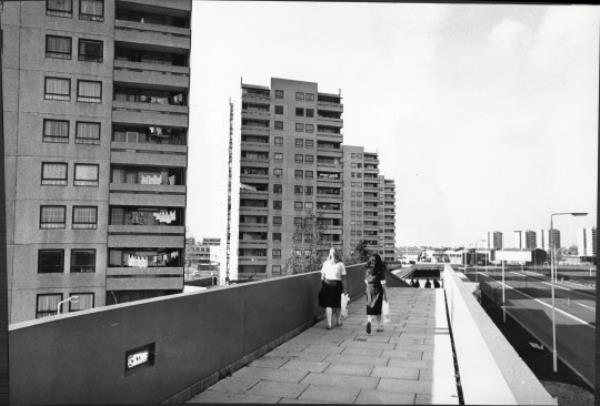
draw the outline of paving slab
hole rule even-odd
[[[354,404],[393,404],[397,405],[408,404],[414,404],[415,394],[405,394],[397,392],[392,392],[377,390],[361,390]]]
[[[332,363],[323,373],[330,374],[352,375],[361,376],[369,376],[374,367],[370,365],[364,364],[337,363],[336,363]]]
[[[359,389],[343,387],[335,387],[316,385],[311,385],[299,396],[298,401],[302,403],[307,400],[317,401],[320,403],[334,403],[353,404],[357,397],[360,391]]]
[[[296,398],[309,386],[305,384],[288,383],[269,381],[260,381],[247,392],[249,395],[260,396],[283,397]]]

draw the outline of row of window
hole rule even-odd
[[[295,154],[294,162],[297,163],[314,163],[314,156],[312,155]],[[275,161],[282,161],[283,159],[283,153],[281,153],[275,152],[273,157]]]
[[[311,118],[314,117],[314,109],[310,108],[306,108],[296,107],[295,110],[295,116],[298,117],[307,117]],[[282,105],[275,105],[274,108],[274,114],[281,115],[285,114],[284,113],[284,106]]]
[[[41,162],[41,185],[52,186],[64,186],[68,185],[68,163],[62,162]],[[99,164],[88,164],[74,163],[73,180],[73,186],[98,186],[99,182]]]
[[[314,177],[314,171],[312,170],[305,170],[307,171],[299,170],[295,170],[294,173],[294,177],[297,179],[302,179],[303,177],[307,179],[313,179]],[[274,176],[278,178],[282,177],[283,173],[283,169],[281,168],[274,168],[273,172]]]
[[[44,119],[42,132],[43,142],[60,143],[68,143],[70,136],[70,121],[68,120]],[[75,143],[82,144],[100,144],[101,124],[98,122],[93,122],[75,121]]]
[[[56,315],[60,309],[61,314],[66,312],[64,306],[64,302],[59,310],[59,305],[63,300],[63,295],[59,293],[57,294],[38,294],[36,297],[36,319]],[[94,308],[95,294],[87,292],[73,292],[69,294],[69,298],[75,298],[78,300],[69,300],[68,306],[68,311],[71,312]]]
[[[304,146],[306,148],[314,148],[314,140],[308,139],[296,138],[295,141],[295,145],[296,147],[300,147]],[[275,136],[274,139],[274,144],[277,145],[283,145],[284,143],[284,137],[279,136]]]
[[[49,77],[45,77],[44,92],[44,98],[48,100],[71,101],[71,78]],[[101,103],[102,99],[102,81],[97,81],[83,80],[79,79],[77,82],[77,102]]]
[[[45,56],[49,58],[61,59],[68,60],[72,60],[72,38],[70,37],[51,35],[46,35],[45,46]],[[103,41],[86,39],[80,38],[78,41],[78,61],[97,62],[103,62]]]
[[[104,0],[79,0],[79,20],[97,21],[100,22],[104,21]],[[46,0],[46,14],[51,16],[68,17],[72,17],[73,13],[73,0]]]
[[[42,205],[40,208],[40,220],[39,225],[40,229],[64,229],[66,224],[66,205]],[[72,206],[72,229],[97,229],[97,206]]]
[[[295,123],[295,131],[298,132],[302,132],[313,133],[314,131],[314,124],[304,123]],[[284,122],[282,121],[274,121],[274,129],[279,130],[284,130]]]
[[[306,101],[310,102],[314,101],[315,97],[314,93],[295,92],[295,97],[296,101]],[[282,99],[284,98],[284,91],[282,90],[275,89],[275,98]]]
[[[294,185],[294,194],[299,194],[312,195],[313,193],[313,187],[311,186]],[[273,184],[273,193],[276,194],[282,194],[283,192],[283,185],[281,184]]]
[[[64,273],[64,267],[65,249],[42,249],[38,251],[38,273]],[[71,249],[70,273],[94,273],[96,269],[96,249]]]

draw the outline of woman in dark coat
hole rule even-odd
[[[365,275],[366,290],[367,304],[366,308],[367,318],[366,333],[371,334],[371,324],[373,315],[377,317],[377,332],[383,331],[381,320],[382,306],[383,300],[388,300],[387,298],[385,275],[386,267],[379,254],[376,253],[372,255],[367,267]]]

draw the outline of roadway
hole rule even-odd
[[[595,313],[595,289],[568,282],[559,282],[555,287],[555,312],[558,358],[566,364],[593,388],[594,378]],[[537,272],[505,269],[505,282],[506,312],[541,342],[550,352],[552,349],[552,324],[551,285],[548,277]],[[482,283],[482,291],[490,295],[497,303],[501,303],[502,277],[500,269],[491,269],[487,271],[483,268],[479,268],[467,274],[471,280]]]

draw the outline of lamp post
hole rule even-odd
[[[506,317],[505,296],[505,274],[504,259],[503,257],[501,261],[502,277],[502,299],[503,319],[503,323],[506,323]]]
[[[57,308],[57,315],[61,314],[61,308],[62,304],[69,302],[76,303],[78,303],[79,299],[79,296],[70,296],[70,297],[66,299],[59,302]]]
[[[560,213],[552,213],[551,215],[549,235],[549,242],[551,258],[550,264],[551,268],[551,292],[552,314],[552,335],[553,357],[553,372],[556,373],[557,371],[557,359],[556,336],[555,306],[555,285],[556,281],[555,268],[555,252],[553,243],[552,239],[553,229],[553,217],[561,215],[581,216],[585,216],[589,213],[585,212],[562,212]]]

